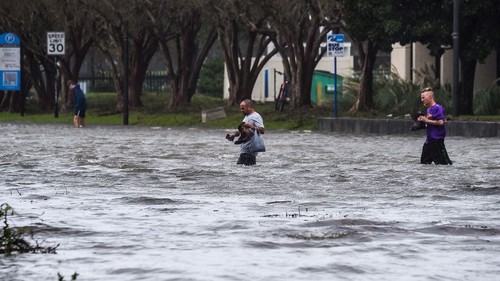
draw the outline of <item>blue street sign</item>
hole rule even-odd
[[[21,59],[20,40],[15,34],[11,33],[4,33],[0,35],[0,90],[11,90],[18,91],[20,90],[21,72]]]
[[[336,56],[334,57],[340,56],[344,56],[344,34],[331,34],[327,35],[327,56]]]

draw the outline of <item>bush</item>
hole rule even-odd
[[[481,90],[475,94],[473,103],[474,109],[474,115],[493,115],[500,114],[500,86],[494,85],[487,89]]]
[[[40,246],[37,241],[36,245],[32,245],[24,238],[30,233],[24,228],[19,228],[11,227],[8,222],[8,217],[15,215],[13,208],[5,203],[0,205],[0,217],[3,218],[4,226],[3,226],[0,238],[0,254],[4,254],[9,255],[16,252],[19,253],[56,253],[56,250],[59,245],[57,245],[54,247],[44,247]],[[33,236],[32,232],[30,236]]]
[[[390,72],[384,71],[378,71],[374,76],[374,98],[375,108],[379,111],[396,116],[401,116],[409,113],[413,113],[426,110],[420,99],[420,89],[431,86],[434,90],[434,95],[437,103],[441,104],[444,108],[450,110],[452,105],[451,92],[451,86],[448,84],[441,86],[439,80],[435,79],[432,67],[427,67],[415,73],[417,82],[403,80],[394,69]]]
[[[351,77],[345,77],[343,82],[341,95],[338,101],[338,112],[347,112],[353,105],[356,101],[359,88],[360,79],[359,74],[355,74]]]
[[[205,95],[219,98],[223,98],[224,72],[224,59],[213,59],[208,61],[204,64],[202,69],[200,75],[197,86],[198,93]]]
[[[419,95],[421,87],[409,81],[402,80],[396,73],[392,72],[390,74],[378,75],[375,79],[374,84],[376,88],[376,93],[374,98],[375,106],[378,109],[384,112],[396,115],[404,115],[408,113],[413,113],[419,111],[423,107],[420,101]]]

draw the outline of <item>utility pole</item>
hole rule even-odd
[[[453,43],[453,82],[452,89],[453,93],[452,97],[453,107],[453,116],[455,117],[459,115],[460,111],[460,98],[459,69],[460,65],[459,56],[459,22],[460,0],[453,0],[453,31],[452,35]]]

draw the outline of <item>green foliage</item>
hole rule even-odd
[[[401,116],[410,113],[426,110],[420,99],[420,90],[427,86],[421,84],[413,83],[409,81],[402,80],[399,76],[395,76],[393,72],[390,76],[378,79],[376,83],[378,89],[375,98],[376,108],[381,111],[392,114],[396,116]],[[435,98],[437,103],[441,104],[446,109],[451,109],[451,88],[447,86],[442,87],[438,86],[433,88]]]
[[[0,207],[0,217],[4,217],[4,226],[2,229],[2,235],[0,238],[0,253],[9,254],[13,251],[16,246],[17,235],[13,229],[9,227],[7,217],[10,215],[14,215],[13,209],[7,204],[2,204]]]
[[[97,111],[102,112],[116,111],[116,106],[118,99],[117,95],[115,93],[109,92],[98,92],[94,93],[90,93],[86,94],[87,107],[88,109],[87,110]]]
[[[500,39],[500,33],[497,28],[499,23],[498,16],[500,12],[500,7],[497,0],[489,0],[475,1],[467,0],[461,2],[460,25],[460,55],[461,59],[476,59],[481,62],[495,49]],[[465,79],[469,78],[461,77]]]
[[[243,117],[238,106],[228,106],[227,101],[222,99],[201,95],[194,95],[190,105],[173,109],[166,108],[171,95],[147,93],[143,97],[143,108],[129,110],[129,124],[133,126],[154,126],[177,127],[193,126],[211,128],[235,128]],[[347,111],[354,104],[359,86],[359,77],[355,76],[346,78],[342,87],[343,91],[339,96],[338,102],[339,116],[349,116],[369,118],[385,117],[389,113],[396,115],[409,113],[424,109],[419,97],[419,91],[423,86],[402,81],[393,74],[381,72],[375,76],[375,82],[377,111],[348,115]],[[333,107],[331,102],[318,107],[306,107],[293,110],[287,105],[284,112],[275,111],[274,103],[257,104],[256,109],[264,118],[266,128],[273,130],[317,130],[317,118],[333,116]],[[87,98],[89,105],[87,112],[86,122],[89,127],[100,125],[123,125],[123,114],[114,110],[116,93],[88,93]],[[17,122],[50,123],[61,123],[72,127],[73,112],[60,113],[59,118],[55,118],[53,112],[39,113],[27,113],[23,116],[17,113],[11,113],[0,112],[0,121]],[[448,86],[435,88],[434,92],[437,102],[443,105],[448,111],[451,107],[451,88]],[[227,117],[205,123],[201,123],[201,110],[223,107]],[[461,116],[460,120],[493,120],[498,121],[498,116]]]
[[[500,114],[500,86],[494,85],[489,88],[477,92],[474,97],[474,114],[479,115],[493,115]]]
[[[34,246],[29,243],[24,237],[28,234],[24,228],[20,228],[10,227],[8,221],[8,216],[12,216],[15,214],[13,208],[8,204],[4,203],[0,205],[0,215],[3,219],[4,225],[2,229],[2,234],[0,237],[0,254],[4,254],[9,255],[15,252],[20,253],[55,253],[56,249],[59,245],[52,247],[41,247],[38,243]]]
[[[77,280],[77,276],[80,275],[76,272],[74,273],[73,273],[71,277],[71,281]],[[64,281],[64,277],[59,273],[58,274],[58,281]]]
[[[224,71],[224,59],[213,59],[208,61],[203,65],[197,85],[198,93],[205,95],[214,97],[223,98]]]
[[[434,69],[428,66],[415,73],[415,83],[404,80],[394,71],[389,72],[381,70],[374,74],[374,98],[376,110],[384,114],[379,115],[393,114],[395,116],[402,116],[406,114],[426,110],[420,100],[420,90],[425,87],[433,87],[435,96],[437,102],[447,108],[451,108],[452,104],[451,99],[451,89],[450,85],[441,86],[438,80],[434,79]],[[344,91],[343,95],[355,100],[354,98],[359,90],[359,76],[355,75],[352,77],[347,78],[344,84]]]
[[[166,108],[171,95],[161,94],[145,93],[143,97],[144,108],[130,109],[129,114],[129,125],[179,127],[192,126],[214,128],[236,128],[243,117],[238,106],[228,106],[227,100],[203,95],[194,95],[190,105],[170,109]],[[282,113],[275,110],[273,102],[263,104],[257,104],[256,109],[264,118],[266,128],[271,129],[314,130],[317,126],[317,117],[332,116],[332,107],[305,108],[294,110],[286,110]],[[88,107],[86,117],[86,122],[89,127],[100,125],[123,125],[123,113],[114,110],[116,103],[116,93],[87,93]],[[60,113],[58,118],[55,118],[53,112],[39,113],[27,113],[23,115],[0,112],[0,121],[46,123],[62,123],[72,127],[73,112]],[[223,107],[227,117],[205,123],[201,122],[201,111],[218,107]]]
[[[338,101],[338,108],[339,112],[347,112],[357,100],[357,95],[359,91],[360,85],[360,77],[359,73],[355,73],[352,77],[344,77],[341,96]]]
[[[97,92],[110,92],[115,91],[115,88],[113,83],[112,82],[112,81],[107,82],[105,81],[99,81],[93,88],[92,86],[92,91]]]
[[[340,0],[339,2],[344,6],[343,12],[344,28],[352,39],[359,42],[368,40],[377,43],[376,47],[383,51],[390,51],[392,43],[399,42],[397,36],[401,33],[404,26],[404,15],[400,13],[404,6],[396,7],[393,1],[383,1],[361,0],[356,1],[348,0]]]
[[[376,83],[377,91],[375,97],[375,107],[378,109],[391,114],[400,116],[408,113],[412,113],[421,110],[422,106],[419,95],[421,87],[408,81],[401,79],[398,75],[393,72],[389,73],[376,76]]]

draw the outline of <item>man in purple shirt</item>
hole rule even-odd
[[[445,111],[443,107],[435,102],[432,88],[424,88],[421,92],[421,101],[427,108],[427,114],[418,118],[418,121],[421,121],[425,123],[427,130],[427,137],[422,150],[421,159],[421,164],[430,164],[433,162],[438,165],[441,164],[445,165],[452,164],[445,147],[444,141],[446,133],[445,126]]]

